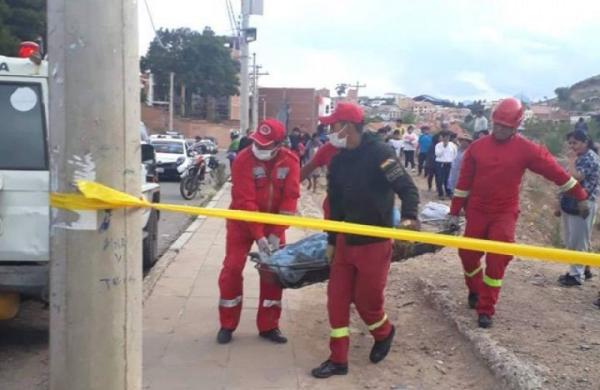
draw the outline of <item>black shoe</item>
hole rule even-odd
[[[473,292],[470,292],[468,295],[468,305],[470,309],[475,309],[478,301],[478,294]]]
[[[377,363],[381,361],[386,357],[389,352],[395,333],[395,328],[393,325],[390,334],[383,340],[379,341],[375,341],[375,342],[370,353],[370,361],[373,363]]]
[[[347,375],[348,371],[348,364],[338,364],[328,360],[323,362],[320,366],[311,370],[311,374],[316,378],[325,379],[323,378],[328,378],[334,375]]]
[[[261,332],[259,333],[260,337],[262,337],[271,341],[275,343],[282,344],[287,343],[287,338],[282,335],[281,331],[277,328],[276,328],[269,331]]]
[[[594,305],[598,307],[599,310],[600,308],[600,297],[595,300],[597,301],[594,301]]]
[[[561,285],[565,287],[580,286],[582,285],[581,281],[578,280],[574,277],[567,273],[568,274],[561,275],[558,280],[558,281]]]
[[[589,268],[586,268],[584,272],[584,276],[586,281],[592,279],[594,275]]]
[[[493,323],[493,321],[491,317],[487,315],[481,314],[478,319],[478,325],[481,329],[482,328],[486,329],[491,327]]]
[[[221,328],[218,333],[217,338],[217,342],[220,344],[227,344],[232,340],[232,336],[233,330],[228,329],[224,328]]]

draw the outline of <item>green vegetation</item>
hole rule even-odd
[[[563,152],[565,145],[565,137],[568,132],[572,130],[572,126],[568,123],[564,122],[557,123],[549,122],[545,122],[533,120],[530,120],[525,123],[525,129],[523,133],[527,137],[537,141],[546,146],[553,155],[557,156]]]
[[[157,32],[157,36],[151,43],[147,53],[141,60],[141,71],[149,70],[154,74],[156,85],[155,92],[157,96],[168,96],[169,80],[170,71],[175,73],[175,79],[176,91],[181,91],[181,87],[185,86],[185,96],[180,97],[178,104],[185,104],[186,112],[190,112],[193,95],[201,97],[205,106],[203,111],[214,111],[215,99],[238,94],[239,79],[237,75],[239,71],[239,63],[232,58],[230,51],[226,46],[229,38],[216,35],[210,28],[205,28],[202,33],[186,28],[162,29]]]

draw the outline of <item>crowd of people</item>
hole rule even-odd
[[[366,129],[362,109],[356,104],[340,102],[330,116],[320,118],[321,125],[312,136],[295,127],[287,137],[284,125],[273,119],[265,119],[256,130],[245,136],[232,132],[232,148],[228,151],[232,165],[232,209],[284,214],[296,214],[301,182],[309,179],[309,189],[316,190],[317,180],[327,170],[327,195],[323,204],[324,219],[383,227],[394,227],[395,196],[401,199],[400,221],[396,227],[417,230],[421,227],[418,218],[419,192],[413,178],[423,174],[431,191],[434,177],[439,197],[451,199],[447,227],[459,228],[461,215],[466,219],[464,236],[506,242],[514,242],[519,209],[519,190],[525,172],[529,170],[555,183],[558,188],[559,200],[555,214],[562,219],[565,246],[572,250],[589,251],[600,186],[600,160],[593,142],[581,125],[568,135],[566,140],[571,150],[568,167],[562,167],[546,148],[520,135],[517,130],[523,121],[524,107],[516,98],[500,100],[491,114],[491,130],[483,113],[477,113],[474,139],[465,134],[454,136],[445,123],[435,135],[428,126],[422,126],[418,134],[412,125],[405,129],[398,120],[395,130],[385,126],[374,133]],[[353,303],[375,340],[369,358],[374,364],[382,361],[390,351],[396,330],[384,310],[384,293],[391,256],[391,240],[328,232],[327,255],[330,265],[330,278],[327,290],[327,308],[331,329],[329,343],[331,353],[327,359],[312,371],[313,376],[320,378],[346,374],[348,370],[350,307]],[[229,343],[239,323],[243,298],[242,274],[248,252],[255,243],[260,252],[269,255],[285,244],[286,227],[228,220],[226,253],[219,279],[220,296],[219,309],[221,326],[216,339],[221,344]],[[477,311],[479,328],[491,328],[505,272],[513,256],[462,249],[458,251],[467,290],[467,305]],[[260,336],[274,343],[288,342],[278,327],[283,298],[281,288],[263,279],[261,275],[257,323]],[[573,264],[558,280],[562,286],[579,286],[592,275],[588,267]]]

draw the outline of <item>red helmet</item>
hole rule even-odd
[[[492,122],[512,128],[517,129],[523,119],[525,109],[520,100],[511,97],[501,100],[495,107],[492,114]]]

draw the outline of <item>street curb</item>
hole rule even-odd
[[[164,253],[156,262],[144,279],[143,284],[143,302],[145,302],[152,293],[156,284],[168,267],[175,259],[179,253],[195,233],[202,225],[207,218],[204,216],[198,216],[190,225]],[[230,186],[226,182],[218,192],[208,199],[207,199],[205,204],[200,207],[215,208],[219,200],[222,198],[226,191],[230,190]]]
[[[440,312],[455,325],[461,335],[469,341],[478,355],[482,358],[495,377],[502,381],[507,388],[517,390],[536,390],[543,389],[545,380],[543,368],[521,359],[512,352],[501,346],[485,331],[478,328],[473,328],[473,324],[457,314],[459,310],[446,291],[433,285],[430,281],[419,277],[417,283],[427,298],[434,306]]]

